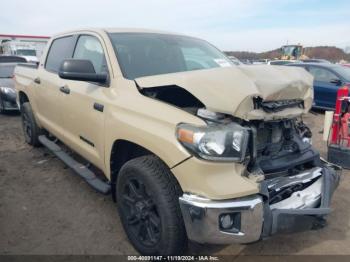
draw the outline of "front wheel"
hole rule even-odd
[[[150,155],[136,158],[129,161],[123,165],[118,176],[117,185],[117,196],[118,208],[122,223],[128,237],[136,249],[143,255],[171,255],[183,253],[187,245],[187,238],[178,199],[182,192],[180,187],[168,168],[159,158]]]

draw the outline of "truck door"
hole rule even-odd
[[[34,76],[34,84],[33,88],[35,89],[36,103],[38,110],[37,115],[40,121],[44,126],[48,130],[59,138],[63,140],[64,133],[63,120],[62,116],[63,100],[64,96],[60,91],[60,87],[64,85],[65,80],[61,79],[58,75],[59,68],[63,60],[68,58],[72,58],[75,40],[73,35],[61,37],[53,40],[47,55],[46,61],[39,65],[39,70],[36,70],[37,75]]]
[[[66,80],[65,87],[70,92],[64,96],[63,106],[64,106],[62,111],[66,133],[67,143],[79,153],[99,168],[104,169],[104,123],[105,119],[104,110],[104,101],[107,101],[107,96],[109,89],[105,86],[99,84],[83,81]],[[96,35],[79,35],[73,56],[73,58],[90,60],[94,66],[96,73],[108,73],[109,71],[102,42]]]

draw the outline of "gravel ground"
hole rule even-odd
[[[21,127],[20,118],[17,114],[0,115],[0,254],[138,254],[129,243],[121,225],[115,205],[111,200],[110,196],[103,196],[97,193],[71,171],[59,160],[54,157],[44,148],[33,149],[24,143]],[[189,254],[238,255],[236,254],[255,255],[317,254],[350,254],[350,172],[345,170],[340,186],[335,194],[332,206],[334,210],[328,218],[328,226],[320,230],[288,235],[275,236],[267,240],[248,245],[212,246],[190,244]],[[310,113],[304,120],[312,127],[314,135],[314,144],[320,151],[324,157],[327,148],[321,140],[321,131],[323,123],[323,114],[319,112],[315,115]]]

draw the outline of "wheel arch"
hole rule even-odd
[[[18,101],[19,101],[20,106],[24,103],[26,102],[30,102],[29,99],[28,95],[24,92],[23,91],[19,91],[18,95],[19,97]]]
[[[132,159],[146,155],[153,155],[157,157],[170,169],[170,168],[163,159],[156,154],[142,146],[136,143],[123,139],[119,139],[114,141],[111,151],[110,158],[110,180],[112,187],[111,186],[112,196],[113,200],[116,201],[116,183],[120,169],[126,162]],[[177,180],[175,176],[173,177]]]

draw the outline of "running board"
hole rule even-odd
[[[76,173],[81,177],[91,186],[100,193],[105,194],[109,194],[110,192],[111,186],[107,183],[103,181],[99,178],[90,170],[84,165],[80,163],[75,160],[65,152],[64,152],[60,146],[53,142],[48,139],[45,135],[40,135],[39,140],[40,142],[60,159],[69,167]]]

